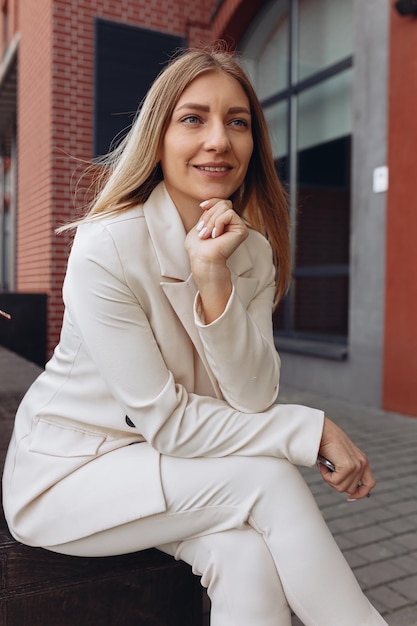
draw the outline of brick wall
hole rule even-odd
[[[52,79],[51,56],[53,34],[52,29],[52,17],[50,0],[40,0],[36,2],[24,2],[20,4],[20,38],[18,64],[18,204],[17,227],[17,287],[19,291],[44,292],[49,291],[50,279],[50,254],[52,243],[51,237],[50,210],[52,199],[51,147],[52,143]]]
[[[99,17],[180,36],[192,46],[225,37],[230,43],[236,43],[263,2],[254,3],[249,0],[196,0],[192,3],[184,0],[20,0],[18,17],[15,8],[18,0],[9,0],[9,13],[14,12],[13,25],[19,21],[21,39],[19,53],[18,158],[17,291],[48,293],[48,355],[58,341],[63,311],[61,291],[71,237],[54,235],[56,227],[67,221],[83,206],[88,180],[79,178],[84,166],[92,158],[94,51],[94,18]]]

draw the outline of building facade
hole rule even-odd
[[[283,361],[282,382],[286,384],[417,416],[417,254],[417,199],[414,190],[413,168],[417,146],[417,16],[412,14],[413,2],[403,2],[401,13],[392,0],[196,0],[192,5],[184,0],[1,0],[0,37],[2,56],[0,75],[0,306],[14,315],[11,321],[0,325],[0,342],[41,363],[50,355],[58,339],[62,316],[61,288],[70,244],[68,236],[55,236],[55,228],[72,218],[88,199],[88,180],[80,176],[86,163],[106,152],[131,124],[135,111],[154,77],[175,50],[223,39],[237,49],[261,99],[270,130],[276,166],[287,188],[292,221],[293,277],[290,293],[274,314],[275,340]]]

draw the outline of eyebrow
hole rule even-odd
[[[206,112],[210,112],[210,106],[196,103],[189,102],[191,103],[185,103],[176,109],[178,111],[183,109],[200,110]],[[240,106],[236,106],[228,108],[228,114],[232,114],[245,113],[250,115],[250,111],[246,107]]]

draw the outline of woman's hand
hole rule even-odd
[[[353,443],[340,427],[329,419],[325,418],[319,453],[333,463],[336,471],[332,472],[323,465],[319,463],[319,469],[324,480],[331,486],[339,492],[348,492],[350,501],[363,498],[367,496],[376,483],[369,465],[366,455],[358,448]]]
[[[206,324],[212,322],[222,314],[232,291],[230,272],[227,266],[227,260],[238,247],[248,237],[248,228],[234,210],[231,200],[213,198],[200,204],[204,211],[195,227],[188,232],[184,246],[190,258],[191,270],[200,294]]]
[[[244,222],[233,209],[232,201],[225,199],[213,198],[200,204],[204,211],[195,227],[188,233],[185,246],[192,262],[205,263],[209,265],[217,264],[224,265],[229,257],[248,236],[248,229]]]

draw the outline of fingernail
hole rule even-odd
[[[211,236],[213,238],[215,238],[217,233],[216,228],[215,226],[212,231]]]
[[[204,236],[208,229],[207,228],[203,228],[199,233],[198,237],[199,236],[201,239]]]
[[[358,500],[355,498],[349,498],[348,497],[347,502],[354,502]]]
[[[209,200],[207,200],[202,202],[198,205],[203,208],[204,207],[209,204]]]
[[[205,224],[203,220],[202,220],[197,224],[196,229],[198,231],[202,231],[200,230],[204,227],[204,223]]]

